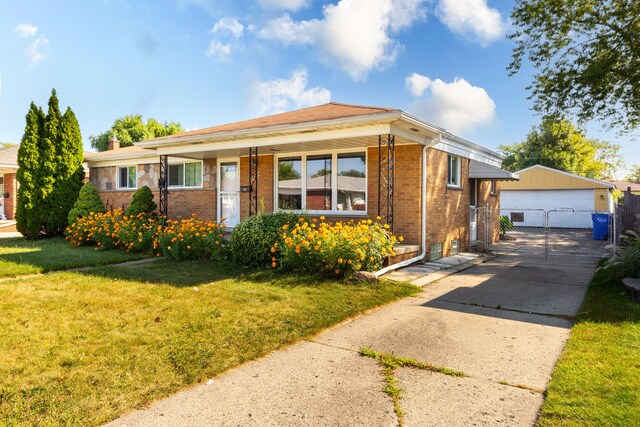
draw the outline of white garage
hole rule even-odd
[[[609,212],[613,211],[612,184],[587,178],[539,165],[517,171],[521,181],[506,182],[501,185],[500,199],[501,215],[508,215],[516,226],[535,227],[544,227],[546,220],[549,227],[558,228],[592,228],[592,221],[591,214],[595,212]]]

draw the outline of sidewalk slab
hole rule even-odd
[[[405,427],[418,426],[446,427],[453,426],[533,426],[536,420],[538,410],[544,398],[539,393],[472,378],[457,378],[430,372],[406,369],[396,369],[396,376],[403,391],[402,404],[405,413],[404,422]]]
[[[155,403],[148,409],[135,412],[114,421],[107,426],[137,426],[160,427],[213,425],[218,426],[309,426],[325,425],[338,426],[364,425],[383,426],[397,426],[397,421],[390,398],[382,392],[384,386],[377,362],[353,352],[310,342],[304,342],[228,372],[211,381],[209,385],[200,385]]]

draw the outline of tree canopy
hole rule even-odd
[[[610,127],[616,127],[626,131],[637,129],[640,124],[640,32],[640,2],[636,0],[516,0],[516,6],[511,15],[515,30],[509,37],[516,43],[513,53],[513,59],[508,68],[512,76],[521,69],[523,58],[528,59],[536,70],[532,84],[528,88],[534,101],[534,109],[544,113],[561,113],[574,116],[582,123],[594,119],[601,120]]]
[[[179,123],[171,122],[167,122],[161,123],[152,118],[148,119],[145,123],[141,115],[127,115],[116,119],[110,128],[96,136],[89,136],[92,147],[99,151],[103,151],[107,150],[109,141],[112,137],[114,132],[122,147],[133,145],[133,143],[155,138],[176,134],[185,131]]]
[[[626,180],[631,182],[640,183],[640,165],[634,163],[631,167],[629,174],[625,177]]]
[[[579,130],[567,120],[556,116],[545,116],[540,124],[530,131],[525,141],[508,146],[500,146],[499,149],[505,156],[502,167],[508,170],[517,171],[537,164],[595,179],[603,179],[613,177],[617,169],[623,165],[622,157],[618,153],[620,146],[605,141],[586,138],[583,132]]]

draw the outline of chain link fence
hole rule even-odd
[[[515,252],[550,255],[567,255],[604,257],[612,255],[615,251],[614,237],[616,233],[616,215],[605,212],[567,209],[529,209],[480,207],[475,209],[476,223],[475,243],[477,248],[484,251],[505,252]]]

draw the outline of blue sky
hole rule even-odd
[[[24,128],[24,117],[32,100],[45,107],[52,87],[57,89],[62,107],[71,106],[79,120],[86,148],[90,137],[108,129],[115,118],[131,113],[180,123],[189,130],[332,101],[399,108],[444,127],[457,134],[491,148],[520,141],[539,119],[531,111],[525,87],[531,80],[532,71],[527,68],[513,78],[506,72],[513,44],[504,37],[510,32],[508,17],[514,2],[506,0],[334,0],[330,3],[311,0],[254,0],[245,2],[200,0],[26,0],[22,1],[0,0],[0,142],[19,142]],[[622,144],[626,164],[640,163],[640,151],[628,135],[620,136],[596,123],[587,125],[587,135]]]

